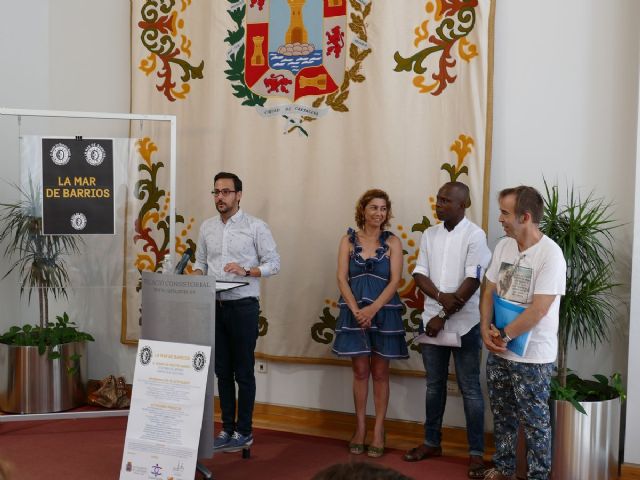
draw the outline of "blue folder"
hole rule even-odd
[[[493,291],[494,309],[494,323],[497,328],[504,328],[515,320],[525,309],[525,307],[512,303],[502,298]],[[530,339],[531,332],[529,331],[520,335],[508,342],[507,349],[520,356],[524,356]]]

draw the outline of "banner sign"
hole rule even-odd
[[[79,234],[114,234],[114,208],[113,189],[114,179],[113,140],[42,138],[42,148],[43,234],[48,235]]]
[[[198,448],[210,359],[211,347],[207,346],[146,340],[140,339],[137,353],[130,412],[127,427],[120,479],[146,479],[167,480],[194,479]]]

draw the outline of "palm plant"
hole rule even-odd
[[[577,348],[589,344],[594,348],[609,338],[609,329],[616,316],[615,297],[612,291],[618,284],[613,281],[614,255],[612,249],[612,231],[620,225],[611,218],[611,204],[606,202],[601,198],[594,197],[593,192],[583,198],[574,192],[574,188],[567,189],[565,206],[560,204],[558,185],[550,186],[545,182],[544,214],[540,226],[541,231],[556,242],[562,250],[567,263],[566,292],[560,304],[558,339],[558,382],[563,389],[567,386],[567,348],[572,342]]]
[[[38,292],[39,316],[39,324],[41,328],[48,325],[48,308],[49,292],[57,299],[61,296],[67,298],[66,288],[70,282],[64,256],[79,252],[80,238],[72,235],[43,235],[40,191],[29,182],[29,191],[25,190],[13,184],[22,199],[15,203],[0,203],[0,243],[7,241],[4,254],[15,259],[3,277],[4,279],[16,269],[20,274],[20,296],[27,288],[29,303],[34,289]]]

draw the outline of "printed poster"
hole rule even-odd
[[[195,473],[211,348],[206,346],[155,341],[140,339],[136,359],[132,397],[120,475],[120,479],[146,479],[169,480],[194,479]]]

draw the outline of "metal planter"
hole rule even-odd
[[[551,410],[553,429],[553,451],[552,480],[606,480],[618,478],[619,462],[619,447],[621,402],[619,397],[611,400],[581,403],[588,415],[578,412],[569,402],[556,400],[551,402]]]
[[[46,353],[39,356],[37,347],[29,347],[0,344],[0,410],[12,413],[46,413],[68,410],[85,403],[86,399],[87,363],[86,342],[74,342],[60,345],[61,359],[50,360]],[[75,353],[81,356],[75,364],[77,371],[72,374],[68,374],[68,368],[74,365],[70,359]]]

